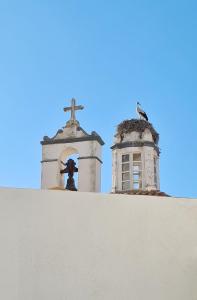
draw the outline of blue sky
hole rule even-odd
[[[0,154],[0,186],[40,188],[40,170],[41,150],[40,141],[44,135],[52,136],[58,128],[64,126],[69,116],[63,113],[63,107],[69,105],[69,99],[75,97],[79,104],[85,105],[85,110],[77,114],[82,127],[87,131],[96,130],[106,143],[103,149],[102,190],[107,193],[111,188],[111,151],[116,125],[125,119],[135,117],[135,101],[139,100],[149,116],[150,121],[160,134],[161,159],[160,164],[161,190],[175,196],[197,197],[197,158],[197,120],[196,116],[197,104],[197,54],[197,1],[154,1],[150,0],[94,1],[86,0],[60,1],[32,0],[20,1],[0,0],[0,101],[1,105],[0,116],[1,149]]]

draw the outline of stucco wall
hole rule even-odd
[[[79,191],[94,192],[100,192],[101,186],[100,176],[101,170],[101,163],[98,159],[95,163],[95,157],[101,160],[102,151],[102,147],[97,140],[91,140],[87,141],[83,141],[72,143],[64,143],[45,145],[42,146],[42,161],[41,184],[41,188],[44,189],[52,188],[56,187],[60,187],[64,188],[66,184],[66,179],[64,183],[64,175],[60,174],[60,171],[63,167],[61,163],[61,160],[65,161],[72,154],[79,154],[79,157],[84,159],[79,164],[78,179],[79,177],[78,188]]]
[[[0,189],[0,239],[1,243],[0,254],[0,299],[7,300],[125,300],[197,300],[197,200],[141,196],[109,195],[58,191],[10,189]]]

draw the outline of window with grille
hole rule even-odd
[[[131,180],[130,167],[130,158],[129,154],[125,154],[127,155],[122,155],[122,190],[127,190],[131,189],[131,183],[130,185]]]
[[[133,153],[133,160],[132,173],[133,185],[133,189],[138,190],[136,189],[141,189],[142,187],[142,168],[141,153]]]
[[[155,156],[154,158],[154,182],[157,187],[157,160]]]
[[[134,154],[130,156],[129,154],[122,155],[122,190],[124,191],[128,190],[133,189],[137,190],[142,188],[142,166],[141,153],[132,153]]]

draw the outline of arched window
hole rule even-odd
[[[67,148],[62,154],[60,158],[60,164],[61,180],[61,184],[62,188],[67,188],[69,184],[68,180],[69,178],[69,176],[68,176],[70,172],[68,167],[70,164],[71,159],[74,163],[71,162],[71,166],[73,170],[73,176],[70,176],[73,178],[72,182],[74,179],[74,187],[75,185],[77,191],[78,187],[78,160],[79,154],[76,149],[72,148]],[[72,190],[74,190],[73,188]]]

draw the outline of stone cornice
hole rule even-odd
[[[101,159],[99,157],[95,156],[86,156],[82,157],[79,157],[78,160],[85,159],[96,159],[102,164],[103,163]]]
[[[78,137],[62,139],[51,139],[40,141],[41,145],[48,145],[52,144],[73,143],[87,141],[97,141],[101,146],[104,145],[104,142],[100,136],[95,134],[96,135],[92,134],[94,135],[90,135],[82,137]]]
[[[50,162],[55,162],[59,160],[57,159],[44,159],[46,160],[42,160],[41,163]]]
[[[112,150],[117,149],[121,149],[129,147],[141,147],[145,146],[152,147],[156,150],[158,155],[160,154],[160,150],[158,146],[156,146],[154,142],[146,141],[135,141],[133,142],[129,141],[131,142],[126,142],[118,143],[114,144],[111,148]]]
[[[159,190],[149,190],[151,191],[145,190],[128,190],[124,191],[118,190],[120,191],[116,190],[118,191],[112,192],[112,194],[122,194],[133,195],[137,195],[154,196],[159,196],[172,197],[164,192],[162,192]]]

